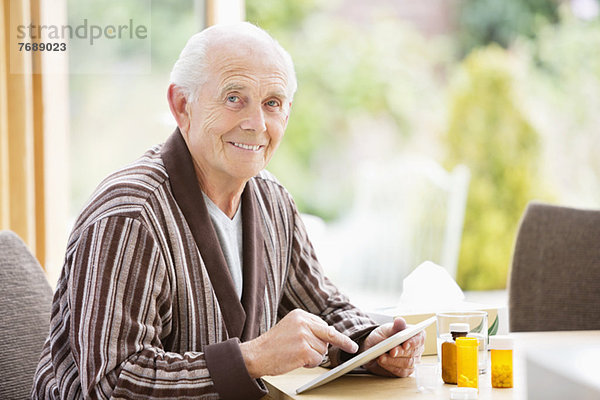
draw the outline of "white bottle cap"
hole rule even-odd
[[[490,349],[501,350],[512,350],[514,345],[514,341],[512,337],[508,336],[490,336],[489,339],[489,347]]]
[[[459,387],[450,389],[450,400],[474,400],[478,398],[478,391],[476,388],[466,387]]]
[[[467,323],[451,323],[449,327],[449,331],[452,332],[461,332],[468,333],[469,331],[469,324]]]

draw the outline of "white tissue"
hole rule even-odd
[[[403,312],[419,312],[423,310],[430,310],[434,309],[439,310],[455,308],[459,303],[463,302],[465,297],[461,289],[446,269],[430,261],[425,261],[413,270],[403,281],[403,289],[398,307]]]

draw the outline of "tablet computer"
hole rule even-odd
[[[355,356],[349,360],[326,372],[297,389],[295,394],[299,394],[327,383],[341,376],[358,367],[363,365],[376,358],[402,343],[426,328],[436,321],[436,317],[433,316],[417,324],[409,326],[405,329],[391,336],[365,351]]]

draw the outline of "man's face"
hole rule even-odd
[[[275,50],[261,43],[255,43],[251,47],[226,44],[212,47],[207,70],[206,82],[200,89],[198,99],[189,105],[190,125],[186,138],[187,143],[194,160],[197,172],[203,182],[210,184],[217,182],[228,183],[244,183],[266,167],[283,136],[287,123],[290,105],[290,100],[287,95],[287,84],[288,80],[283,62]]]

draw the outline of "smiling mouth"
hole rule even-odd
[[[249,145],[241,143],[233,142],[228,142],[231,144],[236,147],[243,149],[252,151],[256,151],[260,150],[260,149],[265,146],[259,145]]]

